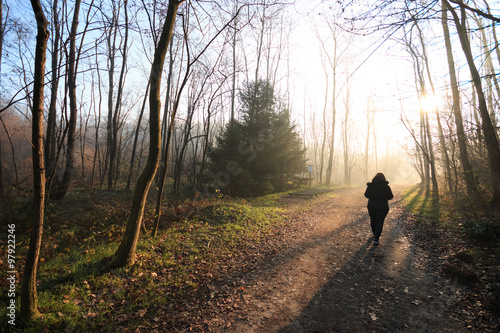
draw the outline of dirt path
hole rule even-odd
[[[210,331],[225,332],[427,332],[462,332],[469,331],[453,317],[452,305],[456,296],[455,290],[439,280],[432,268],[428,267],[425,255],[412,245],[402,231],[405,215],[400,203],[401,188],[392,187],[395,194],[378,248],[372,244],[363,189],[359,188],[343,190],[339,195],[315,205],[309,213],[296,215],[297,223],[309,226],[298,232],[293,241],[283,248],[272,258],[272,262],[263,263],[261,268],[241,277],[238,283],[239,296],[231,300],[230,309],[205,323]]]

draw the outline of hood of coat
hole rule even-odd
[[[368,181],[367,186],[378,186],[387,185],[390,183],[387,181],[377,181],[373,182],[369,182]]]

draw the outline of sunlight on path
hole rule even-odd
[[[441,290],[432,277],[426,273],[421,260],[406,238],[401,234],[402,210],[397,201],[392,205],[381,240],[382,245],[377,247],[372,244],[362,192],[358,187],[320,204],[312,211],[312,229],[299,240],[281,265],[276,266],[245,287],[242,297],[241,309],[229,315],[229,332],[345,332],[421,331],[460,332],[460,328],[445,314],[446,305],[451,301],[435,290]]]

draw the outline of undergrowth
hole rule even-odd
[[[123,192],[107,192],[89,193],[78,190],[60,202],[50,203],[47,207],[45,229],[38,273],[38,307],[43,317],[20,328],[19,305],[20,282],[22,278],[23,259],[27,251],[30,230],[27,209],[29,199],[13,199],[1,209],[9,223],[16,224],[16,267],[18,271],[16,297],[16,326],[8,325],[6,306],[10,300],[7,296],[8,286],[6,269],[1,274],[0,327],[16,332],[60,332],[83,331],[115,332],[140,325],[153,326],[158,322],[168,320],[158,314],[174,312],[185,307],[187,300],[201,302],[213,296],[207,282],[222,278],[229,273],[236,256],[250,246],[255,247],[284,223],[287,209],[300,209],[284,206],[280,200],[286,193],[274,194],[249,200],[224,198],[199,201],[187,201],[171,207],[171,211],[163,213],[162,228],[155,238],[142,234],[138,245],[136,264],[131,267],[102,271],[104,265],[118,246],[129,209],[130,194]],[[144,217],[146,225],[150,227],[153,219],[151,212]]]
[[[446,194],[439,197],[439,206],[431,202],[421,187],[417,186],[406,192],[403,196],[404,202],[411,214],[405,219],[414,242],[422,247],[430,258],[434,258],[433,268],[437,268],[442,278],[446,279],[447,283],[458,285],[461,291],[457,293],[457,301],[451,306],[461,315],[461,319],[471,331],[484,332],[494,331],[498,326],[500,283],[498,268],[500,264],[498,254],[500,246],[500,210],[490,206],[489,193],[485,190],[475,199],[470,198],[464,193]]]
[[[490,241],[496,239],[500,236],[500,211],[487,205],[487,200],[474,200],[462,193],[454,194],[449,193],[440,196],[438,204],[433,202],[429,194],[426,194],[423,186],[418,185],[403,193],[403,199],[409,211],[415,215],[420,223],[434,224],[437,227],[450,228],[458,231],[469,238],[480,241]]]

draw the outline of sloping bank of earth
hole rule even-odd
[[[467,332],[475,331],[493,332],[496,326],[494,319],[477,327],[469,319],[477,314],[470,312],[468,318],[460,313],[461,287],[441,277],[436,257],[430,255],[424,244],[414,245],[411,239],[415,225],[409,223],[401,199],[402,187],[393,187],[395,198],[391,203],[391,210],[386,220],[380,246],[372,245],[363,187],[338,189],[333,193],[302,211],[289,214],[286,226],[258,248],[251,249],[241,254],[229,277],[207,286],[210,292],[205,301],[195,306],[186,305],[185,312],[179,315],[184,317],[189,327],[165,327],[160,324],[154,328],[159,331],[244,332]],[[283,198],[285,204],[295,205],[307,201],[307,197]]]

